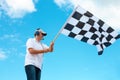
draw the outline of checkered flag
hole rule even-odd
[[[109,46],[116,41],[116,39],[120,38],[120,35],[116,32],[115,32],[113,28],[112,28],[103,21],[100,19],[96,17],[91,13],[90,12],[85,10],[79,6],[78,6],[67,21],[66,22],[63,28],[61,33],[65,35],[81,41],[85,42],[89,44],[94,45],[97,47],[98,51],[98,55],[101,55],[102,54],[104,49]]]

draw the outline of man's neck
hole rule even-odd
[[[41,42],[40,41],[36,36],[35,39],[37,42]]]

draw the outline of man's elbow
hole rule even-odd
[[[30,54],[35,54],[34,50],[31,48],[28,49],[28,50]]]

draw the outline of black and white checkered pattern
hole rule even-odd
[[[98,51],[98,55],[101,55],[103,52],[104,48],[108,47],[109,46],[116,41],[116,39],[120,38],[120,35],[116,32],[109,26],[103,21],[100,19],[96,17],[91,13],[90,12],[85,10],[79,6],[80,7],[77,7],[71,16],[66,23],[63,30],[62,29],[62,34],[64,34],[65,35],[81,41],[88,43],[92,45],[95,45],[97,47]]]

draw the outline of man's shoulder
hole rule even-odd
[[[28,42],[34,41],[34,38],[28,38],[27,41]]]
[[[34,40],[34,38],[28,38],[28,40]]]

